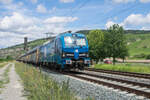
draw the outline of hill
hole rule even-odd
[[[150,30],[125,30],[125,34],[149,34],[150,32]],[[85,35],[88,34],[90,30],[81,30],[76,32],[77,33],[84,33]],[[106,32],[108,30],[102,29],[103,32]]]
[[[150,34],[128,34],[126,35],[127,39],[129,51],[129,55],[130,53],[131,58],[144,58],[148,55],[150,55]]]
[[[127,40],[129,50],[129,54],[131,59],[145,59],[146,55],[150,55],[150,31],[138,30],[125,30],[125,33]],[[24,46],[23,44],[19,44],[19,45],[12,46],[7,48],[1,49],[0,50],[0,58],[6,58],[8,56],[12,56],[10,57],[16,58],[22,54],[25,53],[24,48],[23,50]],[[47,41],[52,39],[55,37],[50,37],[46,39],[45,38],[36,40],[29,42],[28,43],[28,48],[29,50],[37,46],[42,44]],[[82,31],[78,31],[76,32],[82,33],[86,35],[88,34],[90,30],[80,30]],[[107,30],[101,30],[105,32]]]

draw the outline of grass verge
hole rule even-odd
[[[141,73],[145,73],[150,74],[150,66],[141,66],[137,65],[125,64],[119,64],[115,65],[109,64],[96,64],[94,67],[94,68],[99,69],[113,70],[118,71],[131,72]]]
[[[7,62],[3,62],[1,63],[0,64],[0,68],[4,67],[7,63],[8,64]]]
[[[31,65],[24,64],[22,63],[16,62],[15,68],[16,66],[16,72],[18,73],[22,80],[24,87],[26,97],[27,95],[28,100],[77,100],[77,99],[74,94],[71,93],[68,87],[68,82],[66,83],[64,82],[60,85],[56,82],[53,80],[48,76],[44,74],[40,73],[40,71]]]
[[[10,65],[6,68],[8,69],[5,69],[4,73],[2,75],[2,79],[0,81],[0,88],[4,88],[5,86],[4,85],[9,83],[9,78],[8,73],[10,69]],[[1,90],[0,92],[1,94]]]

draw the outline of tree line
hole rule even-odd
[[[108,57],[112,57],[113,59],[113,64],[115,64],[116,58],[120,58],[124,60],[126,56],[128,56],[129,55],[127,45],[127,43],[123,27],[118,25],[119,24],[114,24],[114,25],[107,29],[108,30],[104,32],[100,30],[91,30],[87,36],[87,37],[89,44],[89,53],[90,57],[96,61],[97,63],[99,60],[104,61],[102,60]]]

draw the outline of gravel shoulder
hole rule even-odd
[[[9,77],[10,81],[9,79],[10,82],[4,86],[7,88],[3,88],[2,93],[0,95],[0,100],[26,100],[25,96],[24,98],[23,95],[23,87],[19,80],[20,80],[19,76],[17,75],[15,71],[15,66],[13,62],[11,65],[11,67],[9,73]]]

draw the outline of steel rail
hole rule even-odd
[[[150,79],[150,74],[144,74],[131,72],[127,72],[117,71],[108,70],[100,69],[89,68],[85,68],[85,70],[90,71],[99,72],[111,74],[114,74],[126,76],[137,77],[139,78]]]
[[[144,87],[150,88],[150,84],[140,83],[142,82],[137,82],[129,80],[127,80],[116,78],[111,77],[107,76],[100,75],[92,74],[83,72],[79,72],[82,74],[94,77],[98,78],[102,78],[105,79],[119,82],[124,83],[135,85],[139,86]]]
[[[84,80],[99,84],[106,86],[111,87],[115,89],[119,89],[123,91],[127,91],[129,93],[135,93],[136,95],[143,96],[149,98],[150,98],[150,93],[149,92],[141,91],[143,90],[138,90],[128,87],[118,85],[111,83],[98,80],[93,79],[91,78],[80,76],[76,74],[66,73],[63,72],[63,74],[78,78]]]

